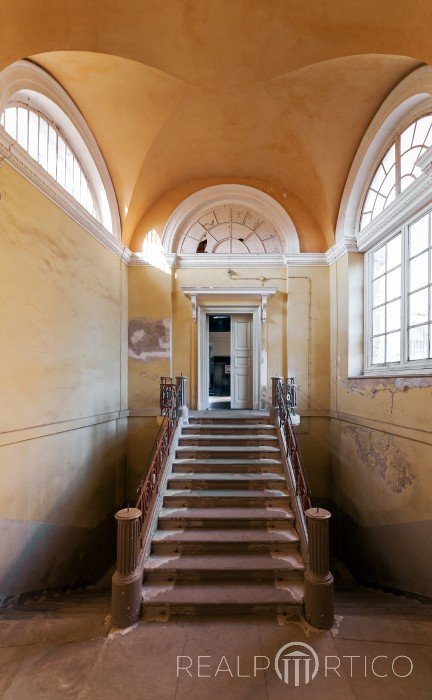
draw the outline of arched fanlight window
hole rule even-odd
[[[17,102],[7,105],[0,117],[0,125],[24,150],[76,200],[93,216],[101,222],[101,216],[97,202],[88,178],[76,154],[62,134],[59,128],[38,111],[25,104]]]
[[[432,145],[432,115],[428,114],[421,117],[395,136],[395,140],[387,151],[377,168],[372,179],[365,198],[360,219],[360,229],[364,228],[403,191],[414,181],[418,178],[422,171],[416,164],[421,155]]]

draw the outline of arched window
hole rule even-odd
[[[111,249],[117,250],[116,244],[121,238],[120,219],[114,189],[106,164],[91,130],[76,105],[58,82],[42,69],[30,61],[22,60],[12,64],[0,72],[0,152],[8,163],[21,172],[52,199],[69,215]]]
[[[23,103],[18,102],[14,103],[9,102],[0,117],[0,126],[25,149],[30,156],[70,194],[95,218],[101,221],[101,214],[87,176],[76,154],[62,134],[58,126],[54,123],[49,121],[43,114]]]
[[[418,159],[432,144],[432,115],[428,114],[419,118],[402,131],[397,133],[394,141],[382,159],[373,176],[365,198],[361,214],[360,225],[360,230],[364,228],[379,214],[402,192],[415,180],[420,176],[422,171],[417,164]]]

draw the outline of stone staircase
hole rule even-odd
[[[157,529],[153,535],[150,555],[145,566],[143,594],[144,612],[159,613],[228,613],[273,612],[287,614],[300,612],[302,608],[304,567],[279,448],[275,428],[269,421],[268,414],[235,411],[235,418],[232,412],[191,417],[189,425],[183,427],[158,516]]]

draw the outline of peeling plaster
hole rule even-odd
[[[128,336],[129,357],[144,362],[150,362],[154,360],[169,358],[170,350],[170,320],[168,317],[163,319],[153,319],[143,317],[131,319],[129,323]]]
[[[353,426],[348,426],[347,430],[351,435],[358,455],[362,463],[373,475],[383,480],[388,488],[395,493],[400,493],[413,484],[415,477],[411,470],[411,466],[405,455],[398,447],[394,437],[387,434],[376,433]]]

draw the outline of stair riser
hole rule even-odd
[[[264,543],[260,542],[252,543],[235,542],[215,543],[200,543],[192,542],[176,544],[172,542],[152,542],[152,553],[156,555],[163,555],[168,556],[174,554],[182,554],[186,555],[195,554],[199,555],[234,554],[261,553],[275,552],[285,554],[289,554],[298,551],[299,545],[299,541],[287,542],[286,544]]]
[[[230,479],[199,479],[177,478],[171,478],[168,482],[168,488],[177,490],[182,489],[205,490],[240,490],[244,491],[253,490],[275,490],[282,491],[286,488],[284,481],[277,479],[261,479],[257,480],[249,479],[240,480]]]
[[[242,570],[234,571],[213,571],[215,570],[192,571],[174,570],[154,571],[145,571],[145,583],[153,583],[163,581],[173,581],[197,583],[195,582],[211,583],[217,581],[221,582],[228,581],[241,581],[246,579],[249,581],[274,583],[275,581],[291,583],[301,583],[304,579],[304,571],[291,571],[289,572],[281,570],[267,571],[246,571]]]
[[[169,529],[198,529],[231,528],[254,529],[272,527],[279,529],[287,528],[293,524],[293,519],[271,519],[266,518],[258,519],[234,518],[236,519],[216,518],[191,519],[183,518],[168,517],[164,518],[159,518],[158,524],[158,528],[162,530]]]
[[[145,602],[143,606],[143,613],[150,612],[154,615],[209,615],[270,614],[275,615],[282,614],[286,615],[286,619],[295,618],[302,614],[302,605],[297,603],[284,605],[276,604],[251,604],[238,602],[227,604],[213,604],[209,602],[191,605],[178,603],[162,605],[157,603]]]
[[[277,440],[269,439],[263,439],[260,437],[249,439],[235,439],[224,436],[215,436],[216,439],[198,438],[194,436],[188,437],[180,437],[179,441],[179,445],[189,447],[194,446],[198,447],[213,446],[225,447],[236,446],[252,446],[250,447],[262,446],[277,447]]]
[[[200,496],[184,496],[180,497],[172,496],[165,496],[163,502],[164,508],[181,508],[186,507],[201,508],[226,507],[227,503],[227,498],[216,496],[212,497]],[[273,498],[240,496],[238,497],[229,497],[229,507],[278,507],[285,506],[289,507],[290,503],[289,497]]]
[[[178,465],[174,464],[172,469],[173,473],[225,473],[230,474],[234,472],[238,473],[259,474],[272,474],[283,475],[283,471],[282,467],[273,467],[260,468],[256,466],[240,465],[230,465],[222,464],[208,465],[200,463],[195,463],[192,465]]]
[[[280,455],[279,451],[261,451],[259,448],[251,450],[246,449],[239,452],[233,451],[228,448],[217,451],[217,459],[263,459],[271,457],[273,459],[280,460]],[[215,452],[207,451],[204,447],[198,451],[186,448],[182,450],[176,450],[176,459],[208,459],[215,458]]]
[[[204,424],[219,425],[223,424],[226,425],[231,423],[234,427],[239,424],[244,425],[259,425],[268,422],[268,417],[262,417],[256,418],[228,418],[218,417],[189,417],[189,425],[193,427],[194,425],[199,424],[206,425]]]
[[[209,428],[201,427],[203,428],[193,427],[182,427],[182,436],[199,436],[206,433],[207,429],[209,434],[215,435],[234,436],[243,436],[246,429],[233,427],[227,428],[220,428],[220,433],[218,428]],[[260,434],[271,437],[276,435],[276,431],[274,427],[268,428],[256,427],[252,425],[247,428],[251,435],[260,435]]]

